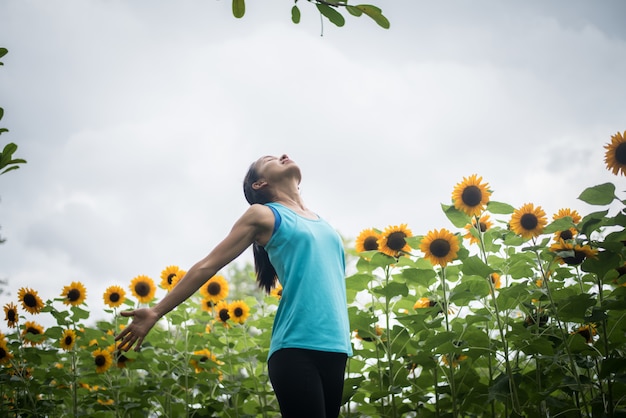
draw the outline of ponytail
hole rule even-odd
[[[271,263],[268,255],[264,248],[255,242],[253,245],[253,252],[257,285],[267,293],[270,293],[275,286],[278,278],[275,269]],[[251,185],[259,180],[260,176],[256,170],[256,163],[252,163],[244,179],[243,186],[244,195],[249,204],[263,204],[271,202],[271,196],[263,190],[255,190]]]

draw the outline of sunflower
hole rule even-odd
[[[605,145],[606,152],[605,155],[605,162],[608,170],[612,171],[613,174],[617,175],[619,174],[626,175],[626,130],[623,134],[618,132],[611,137],[611,143]]]
[[[140,303],[148,303],[153,300],[156,292],[156,288],[153,279],[145,275],[139,275],[132,280],[130,285],[130,289],[133,295],[138,299]]]
[[[33,321],[27,321],[24,325],[22,332],[22,336],[26,342],[27,342],[31,345],[37,345],[43,343],[43,338],[33,338],[33,336],[40,335],[44,334],[44,327]]]
[[[457,237],[445,228],[440,229],[442,230],[431,230],[421,241],[420,246],[420,250],[425,254],[425,258],[429,260],[434,265],[438,265],[445,267],[447,264],[455,259],[460,248],[459,241]]]
[[[73,282],[68,286],[64,286],[61,296],[64,298],[63,303],[67,305],[78,306],[85,301],[86,297],[86,290],[84,286],[81,282]]]
[[[460,354],[456,354],[452,355],[452,361],[450,365],[450,363],[449,356],[445,354],[441,357],[443,363],[447,366],[458,367],[459,363],[460,362],[465,360],[468,358],[467,355]]]
[[[14,303],[11,302],[5,305],[4,304],[5,319],[7,322],[7,326],[10,328],[16,328],[19,320],[19,317],[17,307]]]
[[[542,232],[547,223],[546,215],[540,206],[534,207],[533,203],[527,203],[520,208],[515,210],[510,221],[510,226],[513,232],[521,236],[526,239],[539,236]]]
[[[6,341],[2,339],[1,341],[0,339],[0,364],[6,363],[10,361],[13,357],[12,353],[9,350]]]
[[[209,361],[213,363],[217,363],[216,356],[207,349],[200,350],[194,351],[194,357],[190,360],[190,364],[194,367],[196,373],[200,373],[206,369],[203,367],[203,363]],[[212,367],[211,371],[216,371],[216,369]]]
[[[420,309],[434,307],[437,303],[437,302],[428,298],[424,297],[423,297],[416,301],[413,307],[413,309]]]
[[[580,335],[584,338],[585,338],[587,344],[592,344],[594,340],[594,337],[597,333],[595,324],[589,324],[581,326],[575,331],[571,333]]]
[[[128,363],[133,361],[133,360],[124,355],[122,351],[119,350],[115,352],[116,360],[116,366],[119,368],[126,368],[127,364]]]
[[[184,275],[184,271],[180,270],[178,266],[167,266],[161,273],[161,279],[160,286],[168,291],[171,291],[182,277]]]
[[[368,228],[361,231],[357,237],[355,243],[355,250],[358,252],[370,251],[379,250],[378,241],[382,234],[377,230],[372,228]]]
[[[231,319],[236,323],[243,324],[249,316],[250,310],[249,306],[245,302],[241,300],[237,300],[232,302],[229,306],[229,314]]]
[[[270,293],[270,295],[280,300],[282,296],[283,288],[281,284],[279,282],[272,290]]]
[[[588,245],[574,244],[560,240],[560,241],[550,246],[550,251],[554,252],[557,256],[558,261],[562,264],[573,265],[579,265],[587,258],[593,258],[597,255],[597,251]]]
[[[201,303],[201,309],[206,312],[212,312],[215,306],[215,303],[211,301],[211,300],[207,298],[203,298],[200,303]]]
[[[228,292],[229,288],[228,283],[224,277],[220,275],[215,275],[208,280],[200,289],[201,295],[206,298],[215,303],[217,303],[223,300],[228,296]]]
[[[380,326],[376,324],[372,333],[372,330],[367,330],[366,335],[361,335],[361,333],[357,328],[356,332],[355,337],[360,340],[368,342],[370,342],[374,341],[377,337],[381,337],[383,334],[383,330]]]
[[[103,295],[104,303],[110,307],[114,308],[118,307],[124,303],[126,296],[125,290],[121,286],[113,285],[108,287]]]
[[[501,286],[501,278],[499,273],[495,272],[494,272],[489,275],[489,279],[492,281],[494,288],[495,289],[499,289]]]
[[[378,250],[392,257],[398,257],[404,253],[408,253],[412,248],[406,243],[406,238],[413,236],[411,230],[407,228],[406,224],[402,224],[398,226],[388,226],[383,232],[377,241]]]
[[[581,216],[576,210],[572,210],[568,208],[563,208],[553,215],[553,221],[567,217],[571,217],[573,224],[578,224],[581,220]],[[572,227],[566,230],[556,232],[554,238],[557,241],[561,239],[566,240],[573,239],[578,232],[576,228]]]
[[[479,235],[485,232],[490,229],[493,225],[488,214],[484,214],[479,217],[477,224],[477,217],[472,217],[471,223],[466,225],[465,228],[467,233],[462,237],[469,240],[471,245],[479,242],[479,238],[472,233],[474,231],[479,231]]]
[[[25,310],[32,314],[37,314],[44,308],[44,304],[40,297],[38,296],[38,292],[29,288],[19,288],[18,298],[22,305]]]
[[[488,202],[491,193],[488,189],[489,185],[487,183],[481,184],[482,178],[474,174],[469,177],[464,177],[462,182],[458,183],[454,188],[452,194],[452,198],[455,208],[465,213],[469,216],[479,216]]]
[[[60,344],[61,348],[67,351],[73,350],[72,349],[76,341],[76,334],[73,330],[69,329],[64,330],[64,331],[60,340]]]
[[[112,363],[112,356],[110,351],[106,349],[102,349],[98,348],[99,349],[94,350],[93,355],[97,373],[102,373],[106,371],[111,367]]]
[[[217,317],[217,319],[221,322],[226,326],[228,325],[227,322],[230,318],[230,311],[228,303],[224,301],[220,301],[216,306],[215,309]]]

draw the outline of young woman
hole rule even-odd
[[[282,295],[273,325],[268,361],[268,371],[283,417],[338,417],[341,403],[346,360],[352,353],[346,301],[344,252],[342,242],[336,231],[325,221],[306,207],[299,193],[301,170],[286,154],[280,157],[264,156],[252,164],[244,180],[244,194],[250,206],[235,223],[230,232],[207,256],[192,266],[181,281],[156,306],[120,313],[134,319],[116,338],[120,348],[127,351],[134,345],[139,350],[148,332],[160,318],[192,295],[208,280],[252,244],[258,285],[269,292],[279,279],[283,288]]]

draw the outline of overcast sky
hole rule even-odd
[[[576,198],[584,188],[612,180],[623,191],[624,181],[605,170],[603,147],[614,133],[626,130],[626,2],[571,0],[545,2],[375,0],[392,24],[386,31],[367,18],[347,15],[345,28],[322,23],[314,6],[301,0],[302,23],[290,23],[291,1],[248,2],[244,19],[232,18],[230,1],[1,0],[0,5],[0,45],[9,49],[0,68],[0,106],[6,110],[0,125],[11,131],[0,136],[0,145],[15,141],[19,147],[16,157],[29,160],[21,169],[0,177],[0,235],[8,240],[0,248],[0,278],[8,280],[0,305],[17,300],[17,290],[24,285],[36,289],[44,300],[56,297],[73,280],[86,284],[90,309],[97,315],[105,288],[115,283],[126,288],[134,276],[144,273],[158,281],[161,270],[171,264],[186,269],[216,246],[247,206],[240,185],[249,164],[261,155],[287,153],[303,170],[302,194],[308,206],[332,223],[342,235],[351,240],[363,229],[406,223],[416,236],[440,227],[453,228],[441,211],[441,203],[449,204],[454,185],[475,172],[491,185],[492,199],[516,206],[529,202],[542,206],[549,216],[564,206],[588,213],[590,209]]]

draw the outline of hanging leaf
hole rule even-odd
[[[343,16],[334,8],[324,4],[316,4],[317,7],[321,14],[327,18],[331,22],[337,26],[340,27],[344,26],[345,20]]]
[[[508,204],[500,202],[494,201],[489,201],[487,204],[487,210],[493,214],[511,214],[515,211],[514,207]]]
[[[441,204],[441,206],[446,216],[452,223],[455,227],[459,228],[463,228],[470,222],[470,218],[464,213],[455,208],[453,205],[449,205]]]
[[[245,14],[245,0],[233,0],[232,2],[232,6],[233,16],[236,18],[242,18]]]
[[[608,205],[616,198],[615,193],[615,188],[614,184],[610,183],[606,183],[590,187],[584,190],[578,198],[579,199],[589,204],[594,205]]]
[[[389,29],[390,23],[386,17],[382,14],[382,10],[376,6],[370,5],[357,5],[353,7],[358,9],[371,18],[380,26],[385,29]]]
[[[291,10],[292,21],[294,24],[298,24],[299,23],[301,18],[301,14],[299,8],[295,5],[294,5]]]

